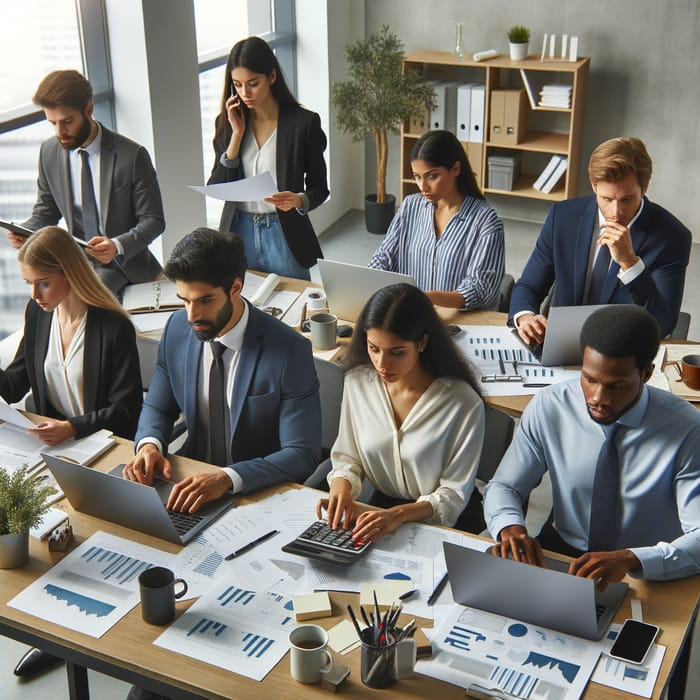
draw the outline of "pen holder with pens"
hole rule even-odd
[[[399,680],[411,677],[416,663],[417,644],[415,640],[409,638],[401,639],[401,629],[395,629],[396,637],[388,639],[385,644],[377,645],[373,643],[372,628],[365,628],[361,633],[361,679],[363,684],[371,688],[379,689],[389,687]]]

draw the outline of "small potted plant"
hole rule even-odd
[[[530,30],[526,27],[522,25],[514,25],[507,33],[510,55],[511,60],[523,60],[527,57],[530,34]]]
[[[27,478],[27,466],[14,470],[10,470],[0,466],[0,569],[15,568],[25,564],[29,557],[29,530],[39,524],[43,516],[50,507],[46,500],[56,491],[50,486],[42,485],[39,481]]]
[[[387,132],[398,133],[402,122],[430,111],[436,105],[435,94],[432,85],[416,72],[401,70],[404,54],[403,45],[398,36],[385,25],[380,32],[373,33],[366,39],[359,40],[345,47],[345,56],[348,67],[348,80],[333,83],[332,100],[337,109],[336,121],[340,130],[349,134],[354,141],[361,141],[369,134],[373,135],[376,158],[376,193],[367,195],[365,205],[367,231],[384,235],[395,212],[395,196],[386,192],[387,151]]]

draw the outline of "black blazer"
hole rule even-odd
[[[88,306],[85,336],[84,365],[84,405],[87,411],[84,415],[67,418],[76,430],[78,438],[103,428],[129,439],[133,439],[143,399],[139,360],[136,344],[135,330],[129,319],[116,312]],[[48,348],[50,330],[53,313],[44,312],[33,300],[26,306],[24,335],[12,363],[4,371],[0,369],[0,394],[9,403],[19,401],[31,389],[38,413],[56,419],[67,419],[49,403],[43,367]]]
[[[309,210],[316,208],[328,198],[327,174],[324,153],[327,143],[326,137],[321,127],[319,115],[299,106],[289,105],[280,105],[278,121],[276,166],[278,191],[304,192],[309,197]],[[308,268],[313,266],[318,258],[323,257],[312,225],[307,215],[300,215],[295,209],[288,212],[277,210],[284,235],[292,253],[301,266]],[[227,168],[221,162],[221,155],[226,151],[231,135],[231,126],[227,123],[224,131],[214,142],[215,162],[207,185],[234,181],[245,177],[240,159],[233,161],[235,167]],[[224,232],[231,232],[236,203],[225,202],[219,229]]]

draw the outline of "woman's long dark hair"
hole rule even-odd
[[[454,134],[445,130],[436,130],[426,132],[422,135],[410,151],[410,160],[422,160],[435,167],[444,167],[449,170],[453,167],[455,162],[459,161],[461,166],[459,175],[457,177],[457,188],[461,195],[484,200],[484,196],[480,190],[473,173],[466,154],[462,145]]]
[[[234,68],[243,67],[255,73],[263,74],[269,78],[274,70],[276,75],[275,81],[271,87],[271,93],[280,105],[289,105],[298,106],[298,102],[289,89],[275,54],[264,40],[256,36],[251,36],[236,43],[231,50],[226,64],[224,85],[220,111],[216,118],[214,142],[215,146],[224,131],[230,128],[225,107],[225,103],[232,93],[233,85],[231,73]],[[244,112],[247,120],[249,111],[246,105],[241,101],[240,107]]]
[[[465,381],[480,395],[479,386],[471,369],[456,347],[428,297],[419,289],[412,285],[401,283],[385,287],[373,294],[363,309],[358,319],[345,363],[347,369],[362,365],[371,365],[367,347],[367,332],[371,329],[379,329],[392,333],[404,341],[418,343],[427,335],[428,339],[423,351],[419,355],[419,360],[424,370],[435,377],[452,377]]]

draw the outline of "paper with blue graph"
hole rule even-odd
[[[164,632],[154,641],[156,645],[251,678],[258,681],[262,680],[284,655],[288,649],[287,636],[295,624],[292,600],[289,596],[269,591],[257,591],[241,579],[228,575],[225,580],[218,580],[209,592],[187,610]]]
[[[509,328],[493,326],[460,326],[460,332],[452,338],[463,354],[475,368],[483,396],[514,396],[536,394],[542,387],[581,376],[579,368],[551,367],[543,367],[537,359],[530,353]]]
[[[455,606],[431,637],[434,652],[431,660],[420,660],[416,667],[417,672],[463,687],[484,691],[490,691],[490,695],[507,698],[527,698],[531,700],[574,700],[581,696],[592,673],[602,649],[601,643],[596,643],[501,616],[462,606]]]
[[[99,638],[134,607],[139,601],[138,577],[142,571],[152,566],[171,566],[173,556],[165,552],[101,532],[97,532],[9,602],[9,606],[44,619],[91,636]]]

